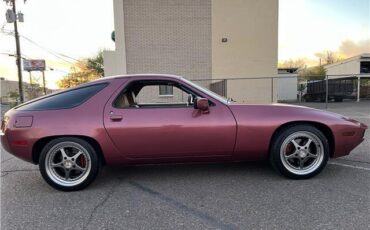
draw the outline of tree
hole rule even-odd
[[[8,101],[8,104],[9,102],[11,107],[12,107],[16,106],[19,102],[20,101],[19,98],[19,92],[17,91],[11,91],[7,93],[9,94],[8,95],[11,100],[12,98],[12,101]]]
[[[291,59],[286,61],[285,61],[278,64],[279,69],[280,68],[297,68],[299,79],[304,81],[307,80],[319,80],[324,79],[326,75],[326,71],[322,65],[320,66],[307,67],[306,63],[307,59],[299,59],[293,60],[295,59]],[[327,55],[327,60],[332,61],[334,60],[334,54],[328,52]]]
[[[296,60],[290,59],[288,60],[278,64],[278,68],[298,68],[299,70],[305,67],[305,63],[306,64],[304,59],[298,59]]]
[[[299,74],[300,77],[307,80],[320,80],[324,79],[326,75],[326,71],[323,66],[316,66],[312,67],[306,68],[300,71]]]
[[[99,76],[104,76],[104,68],[103,53],[101,50],[96,56],[92,58],[88,58],[87,60],[87,64],[90,69],[92,69],[97,70],[95,71],[101,75]]]
[[[320,58],[321,62],[322,65],[326,65],[335,63],[340,61],[343,60],[337,53],[330,51],[325,51],[327,52],[317,53],[315,55]]]
[[[25,88],[25,92],[27,96],[27,100],[31,100],[36,98],[42,95],[43,90],[42,89],[39,84],[34,84],[30,85],[27,85]]]
[[[8,93],[9,97],[10,98],[16,101],[18,101],[19,97],[19,92],[17,91],[11,91]]]
[[[98,55],[92,58],[83,59],[78,61],[75,65],[71,67],[71,72],[67,75],[57,83],[60,88],[68,88],[76,86],[83,83],[89,82],[93,80],[97,79],[103,76],[104,73],[103,62],[102,52],[99,52]]]
[[[41,87],[40,86],[39,82],[39,78],[37,78],[33,76],[31,76],[30,79],[32,83],[28,84],[24,84],[23,89],[24,87],[24,92],[26,93],[27,99],[27,100],[31,100],[40,96],[41,96],[43,91]]]

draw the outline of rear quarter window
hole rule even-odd
[[[103,84],[97,84],[89,86],[83,87],[78,88],[59,93],[51,96],[22,105],[16,108],[18,110],[46,110],[65,109],[75,107],[82,104],[108,85],[107,82]]]

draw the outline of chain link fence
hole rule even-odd
[[[353,103],[364,100],[370,100],[370,74],[348,74],[344,75],[311,76],[300,77],[294,76],[260,77],[262,78],[235,78],[192,80],[194,82],[210,90],[231,100],[242,103],[273,103],[277,102],[284,103],[296,103],[309,106],[314,102],[316,107],[323,109],[327,108],[333,103],[340,103],[342,102]]]
[[[296,102],[298,98],[297,90],[298,80],[297,76],[280,76],[278,77],[243,78],[230,78],[208,79],[200,79],[192,80],[193,82],[214,92],[230,100],[241,103],[263,103],[286,102]]]
[[[299,102],[304,103],[323,103],[327,109],[331,103],[350,102],[358,102],[362,100],[370,100],[370,74],[349,74],[345,75],[327,75],[322,79],[318,80],[316,76],[308,77],[305,78],[309,80],[301,80],[298,87],[299,95]]]

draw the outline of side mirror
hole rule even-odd
[[[194,102],[194,107],[195,109],[199,109],[203,113],[208,113],[209,111],[209,103],[208,99],[204,98],[196,98]]]

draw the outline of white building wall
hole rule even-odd
[[[277,84],[277,100],[280,101],[296,101],[297,99],[297,86],[298,82],[297,78],[297,74],[279,74],[279,76],[275,81]],[[280,77],[286,77],[284,78],[278,78]]]
[[[360,72],[360,61],[358,60],[353,60],[351,61],[337,64],[326,66],[328,67],[324,67],[326,70],[328,75],[348,75],[359,74]],[[335,77],[331,77],[329,78],[333,78]]]
[[[104,76],[121,75],[127,73],[126,62],[126,44],[125,40],[124,21],[123,0],[113,0],[114,15],[115,35],[115,51],[103,51],[104,67]]]

